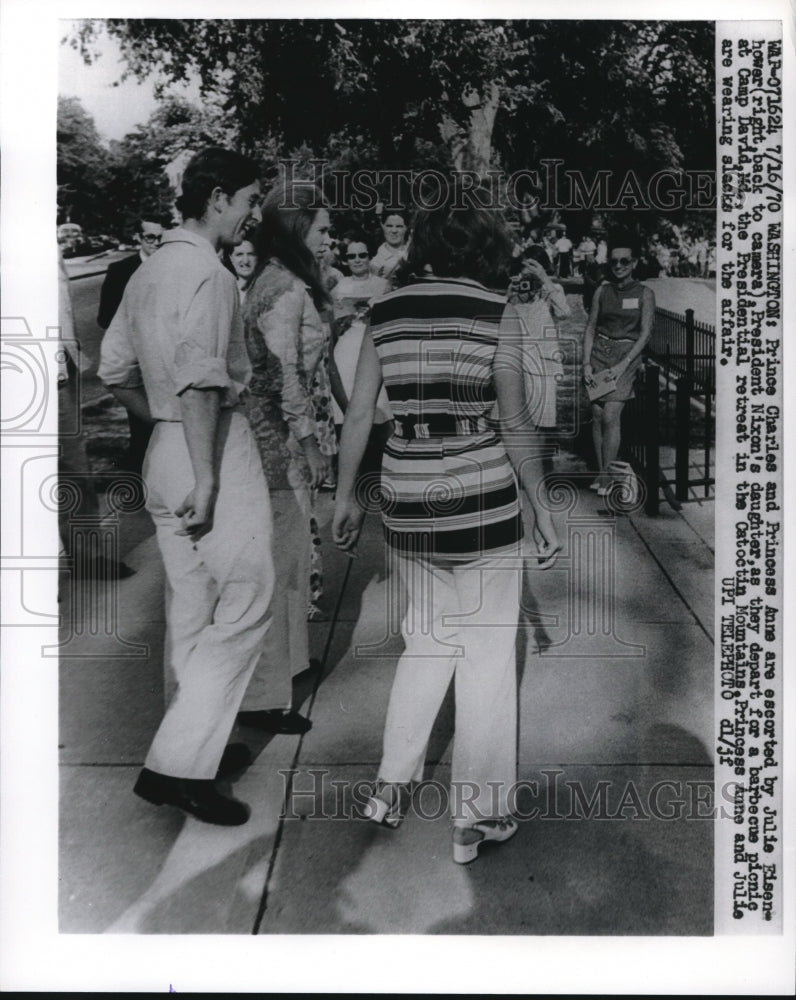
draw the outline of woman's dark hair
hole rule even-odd
[[[536,244],[532,244],[523,250],[523,258],[534,260],[542,265],[548,275],[552,275],[553,271],[552,265],[548,254],[544,248]]]
[[[372,255],[371,245],[372,241],[362,232],[355,231],[346,233],[341,242],[342,246],[343,252],[347,252],[350,245],[354,243],[360,243],[365,245],[369,255]]]
[[[622,230],[611,233],[608,239],[608,253],[610,254],[613,250],[621,248],[626,248],[630,249],[632,256],[638,260],[641,253],[639,239],[631,232],[627,230]]]
[[[204,216],[211,193],[216,187],[220,187],[224,193],[231,197],[240,189],[248,186],[258,179],[259,172],[256,163],[236,152],[218,147],[210,147],[200,152],[193,157],[185,168],[181,184],[182,192],[176,200],[176,206],[185,219],[200,219]]]
[[[383,227],[386,223],[387,219],[395,216],[399,217],[404,225],[408,227],[408,218],[406,212],[400,208],[389,210],[383,211],[380,217],[380,225]]]
[[[327,207],[321,191],[310,182],[301,181],[280,184],[269,193],[262,206],[262,221],[255,232],[254,243],[258,256],[257,275],[264,267],[270,258],[276,258],[310,288],[314,304],[320,310],[329,306],[330,299],[322,280],[318,261],[306,245],[305,239],[319,210]]]
[[[479,197],[479,189],[461,190],[459,184],[455,182],[448,185],[443,202],[431,208],[418,210],[412,222],[412,237],[405,272],[419,279],[429,269],[436,277],[457,277],[470,278],[492,288],[506,288],[513,242],[502,216],[497,210],[485,207],[486,191]]]

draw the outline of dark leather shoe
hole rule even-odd
[[[166,804],[174,806],[204,822],[227,826],[243,825],[249,819],[249,808],[243,803],[225,796],[218,792],[212,780],[188,779],[165,775],[143,768],[134,787],[135,794],[156,805]]]
[[[253,760],[251,752],[246,744],[242,743],[232,743],[225,748],[220,761],[216,775],[216,781],[227,777],[250,766]]]
[[[297,712],[278,709],[273,710],[245,711],[239,712],[237,718],[240,724],[269,733],[278,734],[304,734],[312,728],[312,722]]]

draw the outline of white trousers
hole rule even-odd
[[[509,791],[516,780],[517,730],[517,693],[515,647],[522,579],[518,559],[485,559],[447,569],[423,560],[396,557],[395,561],[408,596],[408,607],[401,627],[406,649],[398,661],[387,713],[380,778],[388,782],[422,781],[427,742],[451,679],[455,677],[455,726],[450,807],[454,824],[466,826],[480,820],[508,814]]]
[[[310,530],[311,505],[309,489],[303,486],[271,491],[274,531],[273,556],[276,584],[271,604],[272,622],[263,644],[262,650],[241,706],[241,710],[251,711],[292,707],[292,677],[309,667],[309,647],[307,619],[310,594],[311,535]]]
[[[181,423],[157,423],[142,470],[148,493],[147,508],[153,519],[171,593],[167,607],[168,649],[177,687],[147,755],[146,766],[159,773],[186,778],[213,778],[270,623],[269,607],[274,583],[271,549],[272,531],[270,501],[258,449],[247,421],[241,413],[224,412],[219,432],[225,437],[220,465],[219,486],[212,531],[197,541],[177,534],[181,524],[174,513],[193,487],[194,475]]]

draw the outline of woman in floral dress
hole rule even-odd
[[[319,445],[312,386],[328,352],[328,327],[321,317],[330,302],[318,266],[318,253],[329,241],[329,216],[320,192],[308,184],[295,184],[272,191],[264,202],[262,223],[256,237],[259,272],[248,292],[243,315],[246,342],[253,370],[246,410],[259,447],[271,497],[274,520],[273,549],[277,586],[272,603],[272,620],[261,657],[245,697],[239,721],[269,732],[294,733],[307,731],[312,724],[292,709],[292,677],[309,667],[307,617],[310,577],[312,494],[329,476],[330,458]]]

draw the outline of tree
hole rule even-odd
[[[118,149],[118,154],[127,157],[135,155],[160,163],[161,168],[187,148],[211,145],[225,145],[235,140],[237,129],[226,114],[217,99],[206,100],[200,108],[184,98],[171,95],[162,98],[158,106],[145,123],[137,126],[134,131],[125,136]]]
[[[374,164],[383,171],[426,167],[424,157],[481,175],[494,166],[508,172],[537,168],[542,159],[560,159],[569,170],[591,178],[600,170],[620,179],[630,170],[641,185],[660,169],[711,169],[714,163],[713,25],[708,22],[401,20],[214,20],[112,20],[84,22],[71,42],[90,60],[94,38],[104,29],[119,40],[129,72],[141,78],[154,74],[162,87],[195,74],[206,97],[213,96],[236,128],[238,146],[273,165],[275,158],[301,149],[338,162],[348,143],[350,165]],[[587,226],[591,211],[581,213]]]
[[[195,150],[211,144],[226,145],[232,141],[233,133],[222,110],[212,100],[199,108],[181,97],[166,96],[144,124],[139,125],[119,142],[112,142],[110,152],[112,162],[107,194],[113,216],[113,227],[116,232],[128,234],[133,231],[138,219],[147,217],[168,219],[172,214],[174,194],[165,168],[186,150]]]
[[[129,72],[142,79],[154,73],[162,86],[197,73],[203,94],[218,94],[238,123],[240,144],[254,152],[265,134],[276,135],[286,148],[323,145],[329,137],[347,128],[372,138],[384,169],[406,167],[417,142],[440,142],[440,129],[456,149],[460,165],[484,170],[490,159],[491,133],[499,103],[506,107],[534,93],[537,86],[528,80],[526,50],[535,37],[519,22],[374,20],[362,21],[171,21],[110,19],[106,22],[84,21],[72,42],[89,61],[94,55],[91,44],[103,27],[120,42]]]
[[[57,118],[57,205],[59,222],[73,221],[90,230],[100,227],[104,217],[102,193],[108,179],[109,157],[99,138],[93,118],[85,110],[78,98],[59,96]]]

